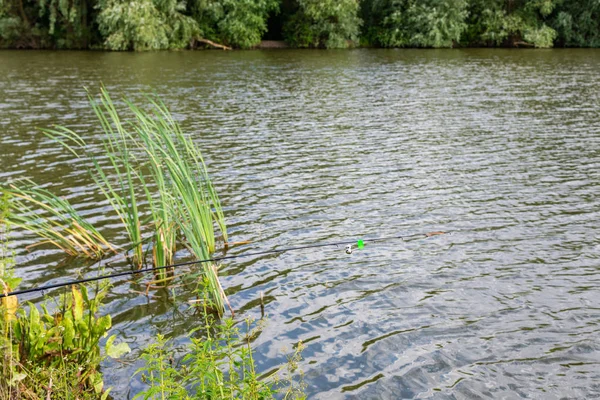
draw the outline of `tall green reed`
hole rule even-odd
[[[84,161],[89,160],[94,167],[88,169],[92,178],[122,222],[129,237],[131,249],[133,253],[131,260],[136,267],[141,268],[144,262],[142,233],[136,188],[142,185],[134,165],[136,160],[135,156],[129,149],[129,134],[116,109],[103,88],[99,102],[94,101],[90,95],[90,103],[100,123],[104,133],[102,143],[106,164],[91,150],[91,146],[79,135],[66,127],[58,126],[53,129],[43,129],[44,133],[51,138],[60,143],[78,158]]]
[[[3,189],[6,194],[10,195],[13,206],[19,213],[13,213],[5,217],[7,221],[16,226],[35,233],[44,240],[29,247],[45,244],[51,244],[59,248],[68,254],[75,256],[81,254],[91,258],[99,258],[108,251],[116,252],[116,248],[108,242],[96,228],[78,213],[68,201],[55,195],[49,191],[38,186],[30,180],[24,179],[14,183]]]
[[[228,239],[221,203],[212,183],[201,153],[191,139],[183,133],[179,125],[173,118],[166,106],[156,98],[148,98],[152,108],[150,112],[145,111],[129,102],[128,106],[135,116],[137,122],[135,126],[136,134],[134,138],[138,138],[139,147],[148,154],[155,182],[162,181],[160,176],[166,173],[170,188],[175,191],[179,213],[178,218],[193,226],[195,234],[199,235],[211,253],[215,251],[215,233],[213,222],[217,225],[226,243]]]
[[[164,216],[161,222],[171,222],[170,217],[185,239],[184,244],[197,259],[207,259],[216,250],[214,221],[222,233],[224,240],[227,241],[227,233],[221,204],[211,181],[205,164],[201,154],[190,138],[184,134],[163,103],[153,99],[149,99],[153,107],[151,112],[144,111],[131,103],[127,103],[137,120],[135,126],[136,136],[132,137],[141,149],[147,153],[152,177],[160,189],[160,206],[153,208]],[[203,269],[210,282],[209,289],[220,313],[224,310],[227,299],[219,281],[216,266],[212,263],[203,263]],[[168,233],[172,233],[169,228]]]
[[[148,110],[140,108],[128,100],[124,100],[125,110],[132,118],[123,120],[106,88],[102,88],[98,100],[89,99],[103,131],[102,147],[104,151],[102,156],[97,156],[86,141],[78,134],[67,128],[58,126],[53,129],[44,130],[45,134],[64,146],[70,152],[83,161],[89,160],[92,165],[88,170],[94,181],[106,198],[122,222],[133,250],[132,262],[140,268],[144,261],[143,243],[151,240],[154,266],[164,266],[172,263],[177,243],[182,243],[196,259],[207,259],[216,249],[216,228],[220,231],[226,244],[228,237],[222,207],[201,153],[190,137],[184,133],[165,105],[155,97],[147,97],[150,106]],[[211,263],[203,263],[204,273],[211,282],[209,289],[216,304],[219,315],[223,313],[227,299],[219,281],[217,267]],[[140,218],[142,210],[149,214],[149,226],[145,225]],[[161,280],[165,279],[166,271],[162,271]]]

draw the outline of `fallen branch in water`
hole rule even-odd
[[[430,237],[438,235],[442,235],[446,233],[447,232],[440,231],[437,231],[433,232],[429,232],[425,234],[426,237]]]
[[[202,43],[207,44],[214,47],[223,49],[224,50],[232,50],[232,48],[221,44],[216,43],[210,40],[201,38],[196,38],[195,40],[198,42]]]
[[[535,45],[527,42],[521,41],[517,41],[512,44],[516,47],[522,46],[529,47],[535,47]]]

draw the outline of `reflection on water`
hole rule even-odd
[[[432,50],[282,51],[119,53],[77,52],[0,52],[0,180],[29,177],[68,197],[116,242],[125,236],[78,162],[35,129],[57,123],[69,126],[93,142],[98,131],[83,87],[96,91],[102,81],[114,94],[141,99],[144,91],[158,92],[204,152],[225,208],[232,240],[251,240],[253,244],[230,249],[230,254],[317,242],[443,230],[453,233],[423,240],[381,242],[347,256],[344,249],[328,248],[223,262],[223,283],[240,318],[260,316],[259,293],[264,292],[269,323],[255,342],[259,367],[264,372],[285,361],[288,350],[301,339],[306,343],[303,368],[310,398],[492,398],[526,396],[537,398],[587,398],[599,395],[600,271],[598,267],[600,240],[598,233],[600,164],[600,52],[592,50]],[[194,296],[191,283],[172,292],[159,289],[144,297],[145,280],[131,281],[117,280],[105,310],[113,315],[114,331],[136,348],[147,345],[157,331],[186,343],[186,332],[200,323],[186,302]],[[97,267],[66,259],[53,250],[22,251],[34,239],[18,230],[15,235],[24,287],[93,271]],[[122,397],[132,396],[142,383],[131,377],[138,364],[105,364],[107,380]],[[105,266],[108,272],[125,268],[119,260]]]

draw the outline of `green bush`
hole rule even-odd
[[[287,22],[284,27],[284,37],[289,44],[295,47],[305,48],[309,47],[316,48],[346,48],[358,42],[359,32],[362,21],[358,16],[359,4],[357,0],[298,0],[295,14]]]
[[[558,0],[522,0],[507,3],[501,0],[470,0],[467,41],[471,44],[489,45],[496,46],[502,45],[509,46],[531,46],[541,48],[552,47],[557,34],[555,30],[548,25],[547,21],[558,5]]]
[[[181,3],[176,0],[137,0],[133,1],[113,0],[100,0],[97,6],[101,11],[98,15],[98,28],[104,40],[102,45],[109,50],[133,50],[140,51],[145,50],[180,49],[188,46],[194,37],[200,34],[197,22],[192,18],[184,14],[185,8],[185,3]]]
[[[381,47],[452,47],[458,44],[465,46],[546,47],[559,46],[600,47],[600,3],[596,0],[291,0],[73,0],[0,0],[0,47],[27,48],[101,48],[111,50],[152,50],[194,48],[198,43],[214,42],[237,48],[250,48],[256,46],[267,31],[267,22],[281,10],[282,16],[269,22],[272,27],[283,27],[281,32],[270,32],[271,37],[282,35],[292,47],[343,48],[359,43]]]
[[[578,1],[565,1],[557,6],[558,11],[553,17],[551,21],[551,25],[557,32],[559,43],[564,46],[573,47],[600,47],[600,2],[596,0],[582,0]]]
[[[111,326],[111,316],[97,316],[101,303],[109,288],[107,283],[98,283],[95,297],[91,297],[85,287],[79,289],[74,286],[60,298],[55,312],[50,312],[45,304],[41,304],[41,311],[34,305],[28,302],[28,310],[19,307],[17,296],[2,297],[0,304],[0,399],[41,399],[50,398],[54,399],[73,398],[88,399],[107,398],[109,390],[104,390],[102,377],[98,369],[100,363],[106,356],[117,357],[130,350],[126,343],[114,345],[115,336],[111,336],[106,342],[105,355],[101,355],[99,342]],[[0,287],[4,295],[15,289],[21,280],[13,276],[14,259],[8,247],[8,236],[9,226],[7,222],[10,212],[8,195],[6,191],[0,198]]]
[[[279,6],[279,0],[196,0],[193,3],[194,17],[201,27],[203,37],[225,45],[244,49],[253,47],[259,44],[263,35],[267,30],[267,19],[270,13],[277,13]]]
[[[467,0],[373,0],[363,3],[363,13],[368,22],[365,32],[365,37],[368,43],[383,47],[452,47],[454,43],[460,41],[461,35],[466,28]]]

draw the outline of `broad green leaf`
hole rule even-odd
[[[63,338],[64,347],[69,348],[73,346],[73,340],[75,336],[75,332],[73,322],[70,318],[67,318],[63,320],[62,325],[64,327]]]
[[[18,301],[17,296],[8,296],[10,297],[6,297],[2,298],[2,302],[3,310],[4,311],[6,320],[10,322],[16,320],[16,312],[18,308]]]
[[[85,302],[88,303],[89,303],[89,296],[87,288],[85,285],[82,285],[82,296]]]
[[[11,385],[13,385],[21,381],[27,377],[27,374],[23,373],[17,373],[15,374],[14,374],[10,382]]]
[[[97,337],[100,337],[105,335],[107,330],[111,327],[111,319],[110,315],[106,315],[106,316],[101,317],[97,320],[95,325],[93,326],[92,331],[93,335]]]
[[[89,380],[92,384],[94,388],[94,390],[96,394],[100,394],[102,392],[103,386],[103,382],[101,374],[97,372],[94,373],[89,376]]]
[[[101,400],[105,400],[107,399],[109,394],[112,389],[113,388],[110,388],[106,390],[102,395],[100,399]]]
[[[113,344],[113,343],[117,335],[113,335],[109,337],[106,343],[106,353],[109,357],[114,358],[118,358],[131,351],[130,348],[126,342],[122,342],[116,345]]]
[[[47,306],[44,304],[40,305],[43,311],[42,317],[45,321],[46,323],[50,324],[54,324],[55,320],[55,318],[51,315],[47,309]],[[62,317],[62,316],[59,312],[57,315],[58,322],[59,324]]]
[[[73,304],[73,313],[75,320],[80,320],[83,316],[83,298],[81,292],[77,289],[75,285],[72,286]]]

